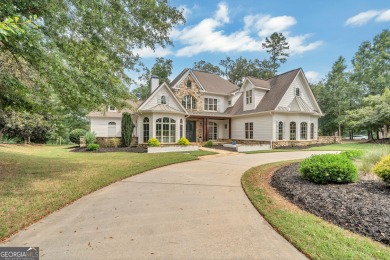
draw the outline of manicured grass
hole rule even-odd
[[[242,185],[247,195],[253,204],[261,214],[272,226],[298,249],[310,258],[315,259],[390,259],[390,248],[383,245],[368,238],[353,233],[338,227],[300,209],[284,199],[268,185],[272,171],[276,170],[277,168],[291,163],[291,162],[282,162],[264,165],[250,169],[242,176]]]
[[[83,196],[119,180],[155,168],[175,163],[194,160],[199,156],[213,154],[212,152],[200,151],[185,153],[141,154],[133,153],[78,153],[70,152],[68,147],[60,146],[34,146],[0,145],[0,241],[13,233]]]

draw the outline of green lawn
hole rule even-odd
[[[194,160],[203,155],[214,154],[210,152],[202,151],[187,153],[142,154],[132,153],[78,153],[70,152],[69,148],[65,146],[10,146],[0,145],[0,241],[13,233],[85,195],[124,178],[155,168],[175,163]]]
[[[307,212],[302,210],[285,200],[268,185],[271,173],[277,168],[292,162],[280,162],[252,168],[243,174],[242,181],[242,185],[247,195],[252,203],[266,220],[281,234],[297,248],[311,259],[390,259],[390,248],[383,245],[368,238],[355,234],[327,222]]]

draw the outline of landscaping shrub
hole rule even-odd
[[[151,146],[155,146],[153,147],[160,146],[160,142],[155,138],[150,138],[148,141],[148,145]]]
[[[208,141],[203,145],[206,147],[212,147],[213,146],[213,142],[209,140],[210,141]]]
[[[131,114],[127,112],[126,112],[122,114],[121,128],[122,146],[125,147],[126,147],[130,146],[131,142],[133,129],[133,125],[132,121]]]
[[[375,149],[367,151],[362,157],[361,160],[361,164],[359,168],[362,172],[366,174],[373,173],[373,167],[384,157],[390,154],[390,146],[384,145],[376,145]]]
[[[96,133],[94,132],[86,132],[84,136],[85,137],[85,141],[88,146],[88,144],[92,144],[96,143]]]
[[[379,162],[374,166],[373,171],[385,182],[390,186],[390,155],[389,155],[385,157]]]
[[[94,151],[99,149],[100,147],[100,145],[98,144],[91,143],[93,144],[88,144],[87,146],[87,150],[90,151]]]
[[[352,150],[348,151],[343,151],[341,154],[345,156],[350,159],[356,159],[361,158],[364,153],[363,151],[359,150]]]
[[[300,163],[299,171],[301,177],[310,181],[318,184],[337,183],[346,183],[353,182],[357,180],[357,170],[353,163],[347,156],[340,154],[326,154],[322,155],[314,155],[306,159]]]
[[[179,139],[178,144],[181,145],[185,146],[190,145],[190,143],[188,139],[184,137],[183,137]]]
[[[69,134],[69,137],[70,141],[76,144],[80,144],[80,136],[84,136],[85,135],[87,131],[83,129],[76,129],[72,130]]]
[[[119,138],[112,138],[111,141],[111,145],[115,148],[116,148],[120,145],[121,141]]]

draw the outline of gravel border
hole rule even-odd
[[[104,148],[106,147],[101,147],[96,151],[87,151],[87,149],[85,147],[81,148],[82,147],[77,147],[70,150],[73,152],[92,152],[96,153],[115,152],[124,152],[141,153],[145,153],[147,152],[147,148],[143,147],[118,147],[116,148],[110,147]]]
[[[361,180],[355,183],[347,184],[338,184],[318,185],[302,179],[298,174],[298,162],[281,168],[274,173],[271,180],[271,185],[284,197],[301,208],[334,224],[351,231],[369,237],[386,245],[390,245],[390,189],[384,182],[375,180]]]

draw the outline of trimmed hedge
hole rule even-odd
[[[389,155],[385,157],[379,162],[374,166],[373,171],[385,182],[390,186],[390,155]]]
[[[184,137],[183,137],[179,139],[178,142],[179,145],[187,146],[191,144],[190,143],[188,139]]]
[[[72,130],[69,134],[69,137],[70,141],[76,144],[80,144],[80,136],[84,136],[85,135],[87,131],[83,129],[76,129]]]
[[[157,147],[155,146],[160,146],[160,142],[155,138],[150,138],[148,141],[148,145],[150,146]]]
[[[87,146],[87,150],[90,151],[94,151],[99,149],[100,147],[100,145],[99,144],[95,144],[91,143],[93,144],[88,144]]]
[[[322,155],[314,155],[306,159],[300,163],[299,170],[300,175],[302,178],[318,184],[339,183],[346,183],[355,182],[358,176],[356,167],[352,162],[346,155],[342,154],[326,154]]]
[[[212,147],[213,146],[213,142],[209,140],[210,141],[207,141],[204,145],[204,147]]]

